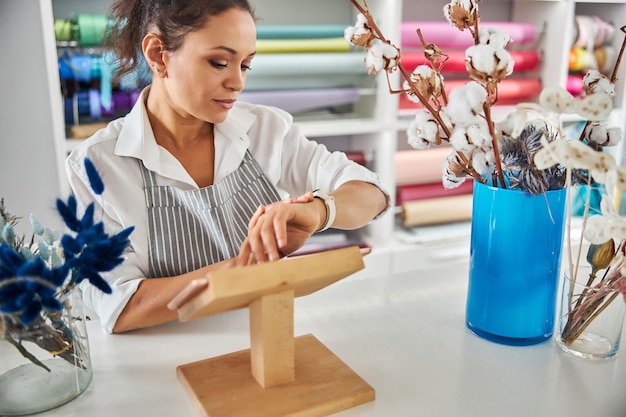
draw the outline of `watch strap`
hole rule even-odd
[[[314,198],[318,198],[322,200],[325,204],[326,208],[326,217],[325,221],[321,227],[315,232],[321,232],[326,230],[333,226],[336,216],[336,208],[335,204],[334,197],[323,192],[318,189],[313,191]]]

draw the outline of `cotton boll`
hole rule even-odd
[[[385,69],[386,71],[391,72],[397,68],[399,53],[398,49],[394,46],[384,42],[378,39],[374,39],[367,51],[366,62],[369,74],[374,74],[381,70]]]
[[[476,147],[476,146],[471,143],[467,135],[467,130],[462,127],[455,127],[455,129],[453,130],[449,140],[452,147],[457,151],[469,156]]]
[[[599,94],[605,94],[612,98],[615,95],[614,84],[603,74],[596,70],[592,69],[587,71],[587,72],[583,78],[583,84],[586,95]]]
[[[417,112],[415,117],[408,127],[407,131],[408,141],[409,145],[416,149],[428,149],[432,144],[441,142],[441,132],[440,127],[430,112],[422,110]]]
[[[485,120],[477,118],[477,123],[473,124],[467,128],[467,135],[470,139],[471,143],[480,148],[486,149],[491,148],[492,140],[489,130],[488,126]]]
[[[480,44],[490,45],[498,49],[503,49],[507,47],[511,40],[510,34],[498,28],[494,27],[480,27],[478,31],[478,38]]]
[[[464,126],[468,126],[475,123],[476,115],[483,114],[483,105],[487,98],[487,91],[475,81],[471,81],[466,84],[451,91],[448,98],[448,104],[445,110],[451,121],[455,124]]]
[[[374,37],[367,23],[367,18],[363,14],[359,13],[357,16],[357,21],[354,27],[349,27],[344,30],[344,37],[347,41],[353,45],[362,47],[367,46]]]
[[[617,145],[621,140],[621,128],[617,127],[607,127],[596,121],[590,123],[585,127],[584,136],[588,142],[597,144],[602,147],[613,146]]]
[[[439,76],[429,65],[421,65],[416,67],[410,77],[414,87],[423,98],[427,100],[442,96],[443,84],[442,86],[443,77]],[[407,90],[407,97],[412,101],[417,103],[420,102],[418,95],[414,93],[408,81],[405,81],[403,85],[404,89]]]
[[[469,47],[466,51],[466,66],[471,78],[479,81],[483,83],[495,82],[500,81],[513,72],[514,62],[510,55],[505,49],[486,44],[480,44]]]
[[[517,137],[520,135],[526,124],[527,117],[527,113],[524,109],[516,108],[516,110],[508,113],[504,119],[496,123],[495,126],[496,131],[504,135],[511,137]]]
[[[490,173],[493,169],[487,156],[487,153],[483,151],[476,149],[472,155],[472,166],[481,176],[485,176],[485,175]]]
[[[443,10],[445,18],[454,26],[461,30],[475,26],[478,10],[477,0],[454,0],[444,6]]]

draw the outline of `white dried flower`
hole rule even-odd
[[[461,87],[455,88],[450,92],[449,97],[448,104],[445,108],[446,113],[453,124],[463,126],[468,126],[474,123],[477,115],[483,114],[483,106],[487,98],[487,92],[478,82],[471,81]]]
[[[454,0],[444,6],[443,10],[445,18],[453,25],[462,31],[464,29],[473,27],[476,22],[478,10],[477,0]]]
[[[371,28],[369,27],[367,19],[363,14],[359,13],[357,16],[357,21],[354,27],[347,27],[344,31],[344,38],[351,44],[355,46],[363,47],[367,47],[369,45],[370,41],[374,39],[375,35],[371,32]]]
[[[489,127],[485,119],[480,118],[476,118],[476,123],[470,125],[467,129],[467,135],[472,144],[485,150],[492,150],[492,138],[489,129]]]
[[[478,31],[478,39],[480,44],[490,45],[498,49],[503,49],[507,47],[511,40],[510,34],[498,28],[494,27],[480,27]]]
[[[503,136],[514,137],[519,137],[526,124],[527,117],[527,113],[523,108],[516,107],[515,111],[509,112],[504,119],[499,121],[495,123],[495,131],[499,139]]]
[[[397,67],[400,54],[399,49],[393,45],[384,42],[379,39],[373,39],[367,50],[366,63],[368,69],[368,73],[374,74],[384,69],[388,72],[394,71]]]
[[[584,135],[588,142],[594,143],[602,147],[614,146],[621,142],[622,136],[622,130],[618,127],[608,127],[597,121],[595,121],[588,124],[585,128]]]
[[[559,114],[571,114],[575,112],[576,108],[576,101],[572,95],[564,88],[556,86],[551,86],[543,89],[539,97],[539,102],[541,107],[549,111]]]
[[[461,185],[465,181],[466,177],[465,169],[464,165],[459,156],[457,152],[453,152],[442,162],[442,174],[443,184],[444,188],[449,189],[455,188]]]
[[[456,151],[464,154],[465,155],[470,155],[475,150],[476,146],[472,144],[467,134],[467,129],[462,126],[456,126],[453,130],[449,139],[450,144]]]
[[[600,93],[595,93],[581,100],[575,100],[575,112],[583,118],[592,121],[602,120],[608,118],[613,108],[613,103],[611,98],[607,95]]]
[[[602,244],[611,239],[621,240],[626,239],[626,220],[621,218],[614,209],[614,205],[607,195],[601,201],[600,206],[602,215],[594,215],[589,217],[583,235],[586,240],[593,244]]]
[[[577,141],[556,140],[549,142],[544,138],[542,138],[542,148],[535,155],[534,161],[537,168],[541,170],[549,168],[557,164],[560,164],[567,168],[576,168],[587,169],[589,164],[596,160],[596,152],[588,146],[581,142]]]
[[[466,67],[471,78],[482,83],[498,82],[502,80],[513,72],[514,65],[514,61],[509,53],[505,49],[496,47],[491,45],[479,44],[470,47],[466,49]]]
[[[407,131],[408,141],[409,145],[416,149],[427,149],[433,144],[437,144],[441,142],[441,139],[445,134],[438,122],[430,112],[426,110],[421,110],[416,113],[415,117],[408,127]],[[445,115],[441,115],[446,122]]]
[[[443,89],[442,79],[433,68],[427,65],[418,65],[410,76],[410,78],[420,95],[426,99],[441,97]],[[403,86],[407,93],[407,98],[415,103],[419,103],[420,101],[418,97],[412,90],[408,81],[405,80]]]
[[[604,94],[613,97],[615,93],[614,85],[605,75],[594,69],[589,69],[583,78],[583,82],[584,90],[587,95],[598,94]]]
[[[476,149],[472,154],[472,167],[482,176],[486,176],[492,172],[493,172],[495,163],[494,161],[493,152],[486,152],[481,149]]]

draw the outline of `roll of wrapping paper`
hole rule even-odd
[[[411,184],[421,184],[426,183],[441,182],[442,174],[442,164],[450,153],[454,152],[453,148],[449,146],[443,146],[421,150],[405,150],[397,151],[394,156],[395,176],[395,183],[399,186]]]
[[[522,71],[532,71],[538,68],[540,61],[540,56],[539,52],[530,50],[531,51],[508,51],[515,63],[514,68],[515,73]],[[442,69],[442,73],[453,72],[466,72],[465,59],[465,50],[452,50],[443,52],[449,56]],[[406,69],[411,72],[419,65],[428,64],[423,51],[410,51],[408,52],[403,52],[401,56],[401,62]]]
[[[583,75],[571,75],[571,74],[567,76],[566,87],[567,91],[574,96],[577,96],[583,93],[584,90]]]
[[[425,41],[436,44],[439,48],[467,48],[475,43],[471,34],[468,30],[461,31],[446,21],[431,22],[423,21],[406,21],[401,23],[401,48],[422,48],[423,46],[417,32],[419,28]],[[483,28],[492,27],[496,27],[507,32],[511,37],[510,45],[517,45],[532,42],[536,39],[537,34],[535,25],[531,23],[489,21],[481,22],[479,26]]]
[[[337,38],[303,39],[258,39],[256,43],[256,54],[273,53],[300,53],[323,52],[349,52],[352,46],[342,37]]]
[[[396,187],[396,205],[401,205],[408,202],[426,199],[452,196],[459,195],[471,194],[473,190],[473,182],[471,179],[465,181],[457,187],[449,189],[445,189],[440,178],[439,181],[430,183],[414,184],[401,185]]]
[[[282,90],[245,91],[240,94],[239,100],[255,104],[263,104],[278,107],[292,113],[309,111],[337,106],[356,102],[359,98],[358,88],[347,88],[300,89]]]
[[[95,46],[103,44],[106,31],[110,21],[108,17],[104,15],[90,14],[79,14],[77,18],[77,25],[78,39],[81,45],[88,46]]]
[[[365,54],[361,52],[347,52],[345,53],[300,53],[278,54],[260,54],[256,56],[251,65],[252,70],[248,73],[246,83],[246,91],[255,90],[319,88],[347,87],[357,85],[362,81],[374,78],[367,74],[367,69],[364,63]]]
[[[407,202],[402,204],[400,216],[405,227],[410,227],[469,220],[471,219],[473,194],[471,194],[434,198]]]
[[[523,101],[529,101],[537,98],[541,92],[542,85],[540,79],[530,78],[518,78],[514,79],[505,79],[498,84],[498,104],[516,104]],[[408,99],[405,94],[401,94],[399,100],[399,108],[403,109],[422,108],[421,103],[416,103]],[[448,95],[452,90],[466,84],[469,80],[445,80],[445,88]]]
[[[256,56],[252,62],[251,66],[252,70],[247,75],[248,80],[258,76],[272,76],[279,77],[285,75],[318,75],[322,76],[337,75],[358,75],[367,74],[367,68],[364,62],[366,55],[361,52],[347,52],[345,53],[303,53],[281,54],[261,54]]]
[[[309,39],[324,38],[343,37],[347,25],[267,25],[259,24],[257,27],[257,39]]]
[[[364,166],[367,166],[367,161],[364,153],[359,151],[344,151],[344,152],[348,159],[352,160],[352,161]]]

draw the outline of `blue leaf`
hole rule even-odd
[[[104,190],[104,184],[98,172],[92,162],[89,158],[85,158],[84,161],[86,171],[91,187],[95,194],[100,195]]]

